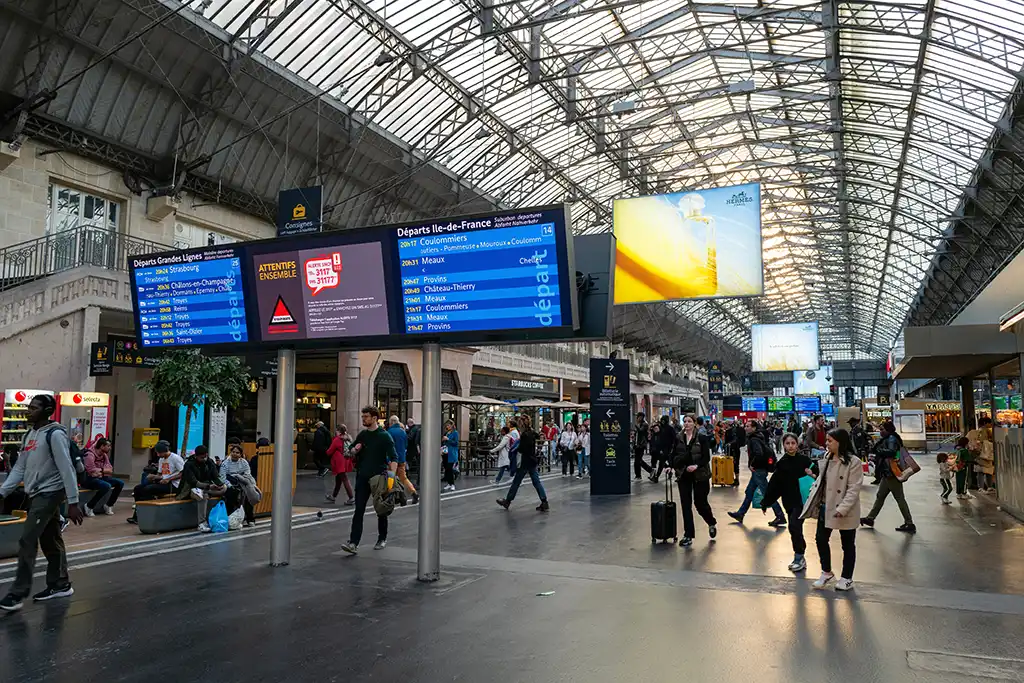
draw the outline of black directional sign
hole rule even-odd
[[[590,363],[591,397],[591,491],[592,495],[627,494],[631,492],[629,432],[631,426],[629,361],[592,358]]]

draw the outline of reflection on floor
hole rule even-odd
[[[664,496],[664,488],[642,481],[630,497],[590,498],[587,483],[553,474],[545,482],[553,508],[547,515],[534,512],[536,497],[528,482],[508,512],[493,503],[504,489],[468,482],[442,504],[443,577],[436,585],[415,582],[416,513],[410,506],[392,515],[388,549],[371,550],[375,525],[369,518],[359,556],[339,552],[350,526],[352,509],[328,505],[322,522],[313,515],[295,520],[290,567],[268,569],[269,528],[221,537],[170,539],[140,552],[96,553],[71,562],[76,595],[68,601],[26,606],[24,612],[0,618],[0,679],[20,683],[57,680],[72,670],[76,681],[301,681],[370,680],[435,683],[439,681],[601,681],[689,680],[719,683],[857,681],[947,683],[986,680],[1024,681],[1019,639],[1024,630],[1024,530],[986,497],[941,507],[938,481],[929,467],[908,484],[908,496],[920,533],[911,537],[893,531],[900,518],[894,502],[886,504],[875,530],[858,532],[857,589],[850,595],[815,591],[785,569],[792,555],[787,532],[770,529],[757,512],[740,527],[723,514],[738,505],[741,491],[716,488],[711,501],[720,522],[719,538],[711,543],[701,526],[693,549],[649,543],[649,502]],[[299,490],[313,496],[323,481],[309,480]],[[808,554],[810,579],[818,569],[813,545]],[[869,505],[876,489],[866,486],[863,504]],[[0,582],[11,574],[0,566]]]

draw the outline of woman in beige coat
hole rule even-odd
[[[833,530],[839,530],[843,554],[842,573],[835,590],[846,591],[853,589],[853,574],[856,556],[855,537],[861,514],[860,493],[863,482],[862,462],[854,450],[849,432],[843,429],[835,429],[828,433],[826,440],[827,457],[821,466],[818,477],[809,494],[800,519],[817,518],[816,545],[822,568],[822,575],[812,585],[816,588],[823,588],[835,578],[831,563],[830,537]]]

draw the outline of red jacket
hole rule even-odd
[[[87,476],[97,478],[104,476],[103,470],[112,470],[112,465],[108,456],[101,453],[95,450],[91,449],[86,452],[83,461]]]
[[[331,469],[334,474],[340,474],[353,471],[354,467],[354,458],[346,457],[345,453],[347,444],[344,438],[339,436],[335,436],[327,450],[326,454],[330,457]]]

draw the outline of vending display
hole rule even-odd
[[[4,400],[2,416],[0,423],[0,443],[3,447],[12,446],[21,447],[25,435],[30,429],[27,419],[28,404],[34,396],[41,394],[54,395],[53,391],[34,389],[9,389],[4,392]]]

